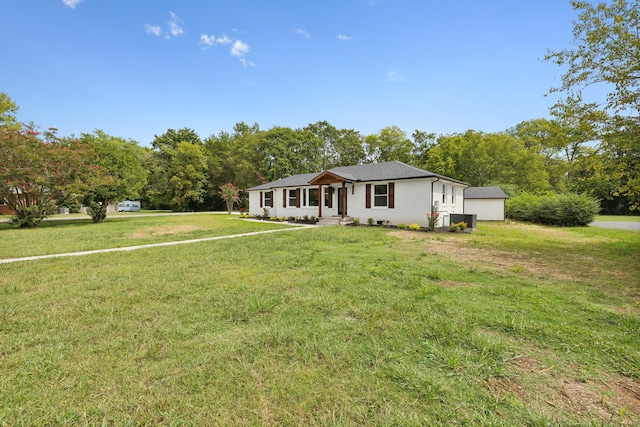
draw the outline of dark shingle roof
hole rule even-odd
[[[349,166],[338,167],[328,170],[331,172],[352,182],[394,180],[432,177],[444,179],[466,185],[468,184],[453,179],[411,166],[399,161],[386,162]],[[248,189],[249,190],[266,190],[274,188],[298,186],[308,185],[309,181],[320,174],[319,173],[309,174],[295,175]]]
[[[318,173],[311,173],[309,174],[303,174],[295,175],[264,184],[248,189],[249,190],[268,190],[274,188],[304,186],[308,185],[309,181],[318,175]]]
[[[508,198],[508,197],[499,186],[490,186],[488,187],[469,187],[464,190],[464,199],[504,199]]]
[[[398,161],[391,161],[389,162],[375,163],[352,166],[338,167],[332,169],[329,171],[339,174],[347,174],[353,176],[356,181],[373,181],[399,179],[419,178],[424,177],[432,177],[436,175],[431,172],[422,170]]]

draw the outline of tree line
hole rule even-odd
[[[16,119],[17,105],[4,93],[0,93],[0,198],[16,212],[19,225],[32,226],[61,205],[75,210],[79,204],[85,205],[96,222],[104,220],[107,205],[124,199],[141,200],[145,208],[185,211],[226,209],[229,198],[222,188],[231,183],[242,189],[295,174],[317,172],[335,167],[396,160],[477,186],[500,185],[508,194],[583,193],[599,199],[604,213],[625,213],[637,211],[640,204],[640,74],[639,1],[616,0],[595,5],[584,2],[571,1],[580,18],[574,25],[574,48],[548,54],[546,59],[566,68],[561,87],[552,89],[567,95],[551,108],[552,119],[541,118],[524,121],[502,132],[488,133],[476,130],[442,135],[416,130],[410,135],[396,126],[387,126],[375,134],[363,135],[355,129],[340,129],[323,120],[297,129],[277,126],[264,130],[257,124],[237,123],[232,129],[202,139],[192,128],[170,129],[154,138],[149,148],[133,140],[109,135],[100,130],[78,136],[59,137],[55,129],[40,132],[31,124],[18,123]],[[608,98],[600,103],[584,101],[583,91],[594,84],[605,84],[608,89]],[[239,203],[246,205],[246,193]]]

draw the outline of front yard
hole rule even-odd
[[[3,265],[0,280],[0,424],[309,425],[526,425],[564,424],[631,425],[640,423],[640,267],[638,263],[640,233],[590,228],[564,229],[518,224],[481,223],[473,234],[411,232],[377,227],[321,227],[282,233],[172,247]],[[25,254],[71,247],[77,250],[116,241],[118,245],[242,231],[270,225],[196,215],[177,221],[170,217],[123,219],[102,224],[52,224],[40,230],[2,230],[5,257],[13,256],[10,246]]]

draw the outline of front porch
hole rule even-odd
[[[354,179],[329,171],[324,171],[316,177],[309,181],[309,185],[318,185],[318,194],[323,196],[323,185],[327,186],[326,189],[328,193],[325,198],[326,208],[333,210],[333,189],[332,184],[339,184],[337,201],[338,215],[323,217],[323,202],[318,203],[318,217],[321,224],[324,220],[327,223],[319,225],[345,225],[353,222],[353,218],[347,217],[347,183],[353,183]],[[339,223],[335,223],[337,217]]]

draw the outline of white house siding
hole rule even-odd
[[[477,220],[498,221],[505,221],[505,199],[465,199],[464,214],[476,214]]]
[[[347,215],[354,218],[358,218],[362,224],[366,224],[370,217],[375,221],[389,221],[393,226],[402,223],[409,225],[415,223],[424,227],[428,226],[427,215],[431,210],[432,202],[431,198],[433,182],[434,199],[439,201],[439,209],[441,216],[440,226],[449,226],[449,213],[463,213],[464,201],[463,191],[464,185],[441,180],[437,181],[431,178],[412,179],[389,181],[359,182],[346,184],[347,198]],[[283,207],[283,188],[273,188],[273,207],[269,207],[269,215],[277,217],[318,216],[318,206],[289,207],[287,199],[287,208]],[[394,208],[382,207],[375,207],[372,200],[371,208],[366,208],[366,184],[388,184],[394,182]],[[338,190],[343,184],[332,184],[333,190],[332,209],[325,205],[324,194],[320,195],[320,203],[322,203],[322,216],[327,217],[341,214],[338,210]],[[263,215],[263,209],[260,205],[260,191],[249,191],[249,197],[250,215]],[[318,188],[316,185],[306,187],[286,187],[288,196],[288,190],[297,188],[306,189]],[[445,184],[445,203],[442,202],[442,184]],[[454,196],[452,201],[452,188],[454,188]],[[327,186],[323,184],[323,193]]]
[[[303,190],[317,189],[317,186],[309,186],[307,187],[286,187],[286,208],[283,204],[283,196],[284,198],[283,188],[274,188],[273,190],[253,191],[249,191],[249,214],[252,216],[264,214],[264,208],[268,208],[270,217],[302,217],[306,215],[310,217],[318,215],[318,206],[305,206],[303,203]],[[296,190],[300,189],[301,204],[299,209],[295,205],[289,206],[289,190]],[[264,204],[265,199],[264,192],[273,191],[273,206],[269,207]],[[309,196],[307,192],[306,199],[307,205],[309,202]],[[263,202],[261,208],[260,203],[261,192]],[[325,208],[323,206],[323,213]]]
[[[375,221],[389,221],[390,224],[396,225],[400,223],[404,223],[408,225],[414,223],[424,226],[426,225],[426,213],[429,212],[430,200],[430,180],[426,179],[419,180],[380,181],[368,183],[372,185],[372,197],[373,199],[374,185],[394,183],[394,208],[382,207],[375,207],[372,199],[370,208],[366,208],[366,183],[356,183],[354,194],[348,193],[351,198],[348,203],[348,215],[355,218],[359,218],[362,224],[366,224],[370,217]]]

